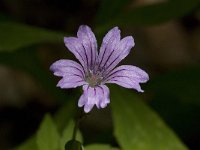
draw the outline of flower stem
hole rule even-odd
[[[73,131],[72,140],[76,140],[76,137],[78,129],[80,123],[83,119],[84,117],[85,119],[86,115],[82,110],[80,114],[80,115],[76,120]]]
[[[75,123],[74,130],[73,128],[73,133],[72,140],[76,140],[76,137],[78,129],[79,123],[79,119],[77,119]]]

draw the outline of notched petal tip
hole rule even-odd
[[[100,108],[104,108],[109,104],[107,103],[102,103],[104,102],[100,103]]]
[[[54,72],[59,69],[61,64],[66,60],[62,59],[56,61],[49,67],[50,71]]]
[[[120,34],[121,32],[119,28],[117,27],[113,27],[115,28],[110,29],[106,35],[104,36],[103,40],[104,42],[108,41],[111,37],[116,36],[118,36],[120,39]],[[102,44],[103,44],[103,43],[102,42]]]
[[[89,105],[85,104],[84,108],[84,112],[87,113],[89,113],[92,109],[94,105],[89,104],[91,105]]]
[[[50,69],[49,67],[50,71],[54,72],[58,69],[59,69],[58,63],[63,60],[61,59],[62,60],[58,60],[53,63],[50,67]]]
[[[83,93],[79,99],[78,103],[78,107],[83,107],[85,104],[87,100],[84,94]]]
[[[95,35],[94,34],[92,30],[89,26],[85,25],[81,25],[81,27],[80,25],[77,33],[77,37],[80,38],[82,38],[83,35],[89,35],[89,38],[91,38],[91,40],[96,41]]]
[[[50,71],[54,72],[55,71],[55,67],[53,63],[49,68]]]
[[[114,27],[109,31],[120,31],[120,30],[118,26],[116,26]]]
[[[135,46],[135,42],[133,36],[128,36],[126,37],[125,37],[127,41],[128,45],[130,45],[131,48],[131,46],[134,47]]]
[[[129,55],[129,51],[135,46],[135,44],[133,36],[128,36],[124,37],[121,41],[121,43],[119,43],[119,47],[120,46],[124,45],[124,49],[127,49]]]
[[[146,75],[144,75],[143,80],[144,81],[140,83],[147,83],[145,82],[149,81],[149,76],[146,72]]]
[[[75,37],[64,37],[64,42],[67,47],[70,45],[74,45],[74,41],[78,39]]]
[[[86,29],[90,29],[91,31],[91,28],[87,25],[83,25],[85,24],[81,25],[80,25],[78,30]]]

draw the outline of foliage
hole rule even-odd
[[[17,148],[17,150],[64,150],[65,143],[71,139],[73,128],[73,118],[75,114],[77,98],[76,94],[66,94],[62,92],[55,87],[56,83],[42,64],[37,54],[37,49],[39,45],[46,43],[62,43],[64,34],[63,33],[35,27],[12,21],[7,21],[4,17],[0,17],[0,63],[27,73],[40,83],[56,100],[63,100],[67,99],[67,104],[57,112],[55,116],[46,115],[38,129],[37,133]],[[173,149],[180,150],[186,150],[187,148],[176,135],[164,122],[159,115],[131,91],[113,87],[111,91],[111,100],[114,135],[120,148],[113,148],[110,143],[103,144],[97,143],[84,146],[86,150],[96,150],[100,149],[109,150],[119,149],[126,150],[169,150]],[[127,11],[123,10],[133,1],[127,0],[103,0],[95,20],[96,30],[99,35],[101,34],[111,26],[115,25],[126,26],[145,26],[161,24],[172,20],[181,18],[196,10],[199,6],[200,0],[171,0],[159,3],[131,8]],[[197,106],[197,111],[199,108],[199,89],[199,67],[193,70],[188,70],[154,79],[146,88],[153,93],[157,93],[155,100],[150,104],[165,118],[170,122],[169,116],[173,116],[172,112],[166,115],[166,111],[160,107],[163,104],[169,104],[168,98],[178,97],[180,104],[193,104]],[[80,132],[78,134],[78,140],[85,143]],[[186,107],[181,107],[184,113]],[[174,121],[179,117],[175,116]],[[166,98],[162,97],[167,94]],[[177,104],[177,107],[181,105]]]
[[[131,149],[140,150],[169,150],[173,149],[180,150],[185,150],[187,149],[180,141],[175,135],[165,124],[157,114],[142,102],[142,100],[137,97],[133,92],[125,90],[121,88],[116,88],[114,89],[117,94],[113,94],[112,108],[113,117],[115,130],[114,131],[116,137],[123,150],[133,150]]]

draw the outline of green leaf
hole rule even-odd
[[[155,4],[144,6],[136,8],[131,11],[120,15],[119,18],[120,18],[119,21],[125,21],[124,23],[132,25],[152,25],[161,23],[165,22],[182,17],[189,13],[190,13],[199,6],[200,2],[199,0],[172,0],[168,1]]]
[[[55,122],[58,129],[61,134],[63,131],[68,129],[69,128],[70,128],[71,123],[71,119],[75,116],[78,110],[77,101],[80,95],[73,95],[72,97],[68,97],[68,99],[66,103],[60,108],[54,117]]]
[[[13,19],[11,17],[5,14],[0,13],[0,22],[7,21],[11,21]]]
[[[36,140],[38,147],[39,150],[59,150],[60,138],[56,127],[50,115],[46,115],[43,120],[41,124],[37,133],[37,138]]]
[[[34,136],[29,139],[24,143],[17,148],[13,149],[16,150],[38,150],[38,148],[36,142],[36,137]]]
[[[132,1],[134,0],[102,0],[101,3],[101,5],[99,9],[98,13],[96,17],[96,21],[98,25],[99,24],[104,23],[108,21],[117,15],[122,11],[124,7]]]
[[[64,149],[66,142],[67,142],[71,140],[72,138],[74,126],[75,125],[73,121],[70,121],[66,127],[63,131],[63,133],[61,139],[61,150],[66,150]],[[81,142],[83,141],[82,138],[82,136],[79,130],[78,130],[77,134],[76,139],[77,140]]]
[[[148,89],[156,94],[169,95],[170,97],[174,97],[179,99],[179,101],[181,101],[187,104],[194,104],[200,106],[200,100],[199,102],[200,94],[200,79],[199,81],[200,73],[200,66],[193,66],[193,67],[178,69],[175,70],[159,76],[160,77],[153,78],[148,84]]]
[[[177,136],[175,135],[173,131],[169,129],[157,114],[142,102],[142,100],[135,96],[134,92],[126,89],[120,88],[113,88],[110,93],[115,93],[111,96],[112,102],[111,104],[112,108],[112,112],[114,124],[114,133],[122,149],[127,150],[173,150],[171,149],[178,150],[188,150],[181,142]]]
[[[166,73],[157,77],[152,78],[148,83],[146,87],[148,89],[146,92],[151,95],[151,99],[150,103],[153,108],[158,112],[172,128],[176,130],[177,133],[183,137],[192,137],[195,132],[200,131],[199,121],[200,123],[200,100],[199,102],[200,96],[200,79],[199,81],[200,73],[200,66],[191,66],[186,68],[178,69]]]
[[[65,129],[63,128],[67,125],[65,124],[68,124],[68,122],[70,126],[71,123],[69,123],[70,121],[75,114],[76,110],[75,112],[76,105],[74,104],[77,104],[75,100],[77,98],[75,95],[75,98],[69,101],[67,101],[67,103],[57,111],[54,117],[55,123],[59,131],[62,132],[64,130],[67,130],[68,127],[69,129],[69,126]],[[36,137],[35,133],[32,137],[32,138],[29,139],[22,144],[17,147],[16,150],[32,150],[31,148],[33,148],[33,150],[38,150],[37,149]],[[66,132],[65,134],[67,134]]]
[[[116,148],[114,148],[109,145],[103,144],[91,144],[93,145],[89,145],[85,147],[85,150],[119,150]]]
[[[102,26],[98,26],[96,30],[97,33],[105,32],[108,28],[118,25],[119,26],[125,26],[123,27],[132,26],[140,26],[138,27],[144,26],[155,25],[163,23],[180,18],[192,12],[200,6],[200,1],[198,0],[169,0],[167,1],[166,1],[154,4],[149,4],[144,6],[140,6],[136,7],[131,10],[120,13],[114,17],[109,20],[104,20],[106,21],[100,25]]]
[[[27,48],[16,51],[12,53],[8,52],[1,52],[0,55],[0,63],[8,66],[13,68],[14,69],[18,69],[23,71],[27,73],[33,77],[35,79],[50,93],[57,99],[61,101],[61,100],[68,99],[67,94],[57,88],[56,87],[56,83],[53,79],[52,73],[51,75],[49,70],[48,72],[41,64],[40,60],[38,59],[37,52],[34,48],[35,47],[29,47]]]
[[[18,23],[6,21],[4,22],[0,22],[0,51],[12,51],[32,45],[38,44],[46,42],[50,42],[53,43],[58,42],[62,42],[63,40],[64,35],[61,33],[56,32],[40,28],[30,26]]]

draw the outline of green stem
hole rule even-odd
[[[72,140],[76,140],[77,131],[78,131],[79,122],[80,122],[78,118],[75,123],[74,130],[73,128],[73,133]]]
[[[78,129],[80,123],[83,119],[84,117],[85,119],[86,115],[82,110],[80,115],[76,120],[75,125],[73,131],[72,140],[76,140],[76,137]]]

